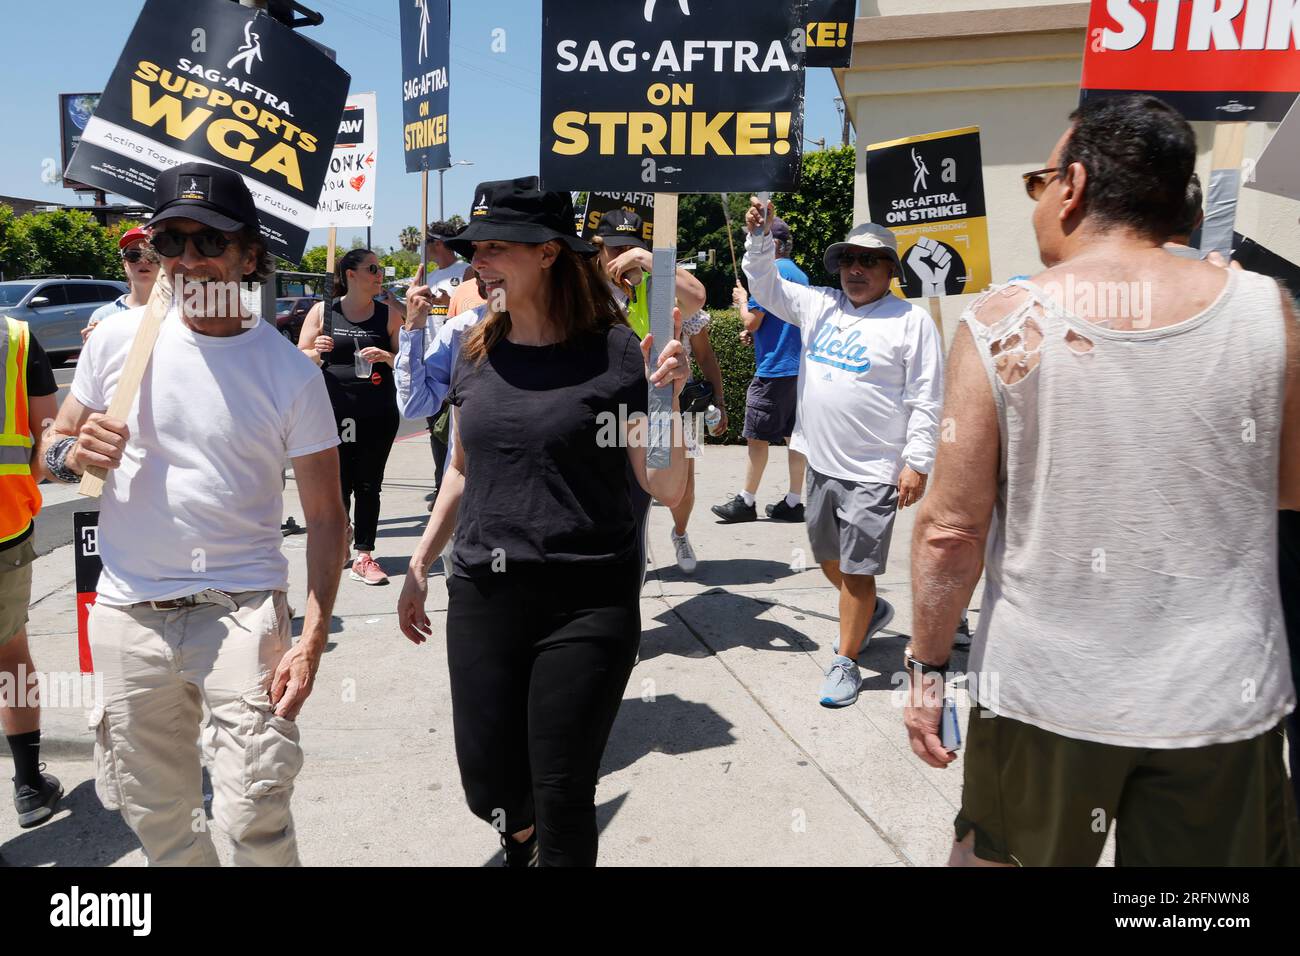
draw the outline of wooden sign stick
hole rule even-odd
[[[676,251],[678,216],[678,193],[660,193],[655,196],[654,246],[649,299],[650,327],[653,339],[650,369],[656,368],[663,348],[673,339],[674,327],[673,313],[676,296]],[[647,451],[647,467],[666,468],[670,465],[672,428],[671,423],[672,385],[667,385],[649,390],[649,439]]]
[[[173,296],[173,288],[165,270],[159,270],[147,307],[138,327],[134,340],[106,413],[108,417],[125,421],[129,416],[151,357],[162,323],[171,307]],[[101,497],[108,470],[95,466],[87,466],[78,489],[82,496],[93,498]]]

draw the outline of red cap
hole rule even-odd
[[[119,240],[119,250],[124,249],[136,241],[147,241],[149,238],[149,233],[143,228],[139,227],[135,227],[124,233]]]

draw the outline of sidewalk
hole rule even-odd
[[[744,477],[745,449],[709,447],[697,467],[697,501],[690,530],[701,564],[693,578],[680,575],[673,560],[668,509],[655,505],[650,524],[651,566],[642,599],[643,646],[607,750],[598,795],[602,865],[937,865],[946,861],[961,784],[961,760],[942,772],[925,767],[910,751],[892,689],[911,624],[909,545],[915,507],[899,515],[888,573],[879,580],[880,593],[894,603],[898,614],[863,656],[864,690],[856,707],[826,710],[815,702],[821,674],[833,653],[837,633],[836,596],[818,570],[792,571],[810,558],[803,526],[766,521],[735,526],[719,525],[708,507],[733,495]],[[306,757],[293,800],[301,854],[307,865],[484,865],[499,862],[495,832],[468,813],[454,757],[445,655],[437,633],[445,620],[446,593],[440,580],[429,586],[435,639],[418,649],[397,632],[395,606],[407,560],[427,518],[424,496],[431,488],[430,452],[423,434],[398,442],[389,461],[376,558],[394,581],[371,589],[344,577],[313,695],[299,717]],[[43,757],[67,789],[60,814],[39,829],[20,831],[7,799],[0,811],[0,854],[7,865],[143,865],[143,853],[117,813],[104,812],[94,794],[90,735],[80,708],[45,709]],[[29,631],[36,665],[45,672],[77,670],[72,552],[66,545],[37,560]],[[305,535],[284,539],[291,566],[290,603],[299,610],[305,605]],[[774,449],[758,500],[760,508],[784,492],[785,451]],[[286,513],[302,518],[292,480],[286,494]],[[13,766],[5,749],[0,773],[7,781]]]

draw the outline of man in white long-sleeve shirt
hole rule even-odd
[[[827,272],[839,274],[841,289],[806,287],[781,279],[775,266],[773,241],[766,228],[774,216],[770,206],[754,198],[746,218],[749,231],[743,265],[753,297],[801,329],[802,349],[798,379],[798,414],[791,448],[802,452],[808,460],[806,519],[813,556],[840,594],[840,634],[838,652],[827,669],[818,700],[826,707],[848,706],[856,701],[861,681],[856,659],[871,636],[893,617],[893,608],[876,594],[875,576],[885,571],[896,509],[919,501],[935,457],[942,400],[942,349],[937,329],[928,313],[889,292],[890,281],[901,269],[892,232],[871,223],[856,227],[844,242],[832,244],[824,254]]]

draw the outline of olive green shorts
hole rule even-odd
[[[962,805],[954,824],[958,842],[974,832],[974,855],[983,860],[1029,866],[1095,866],[1114,820],[1117,865],[1150,866],[1296,865],[1300,860],[1300,833],[1284,764],[1282,725],[1246,741],[1182,749],[1131,748],[1073,739],[977,708],[972,709],[966,742]]]
[[[0,648],[12,640],[27,622],[31,595],[33,564],[36,557],[32,537],[16,546],[0,551]]]

